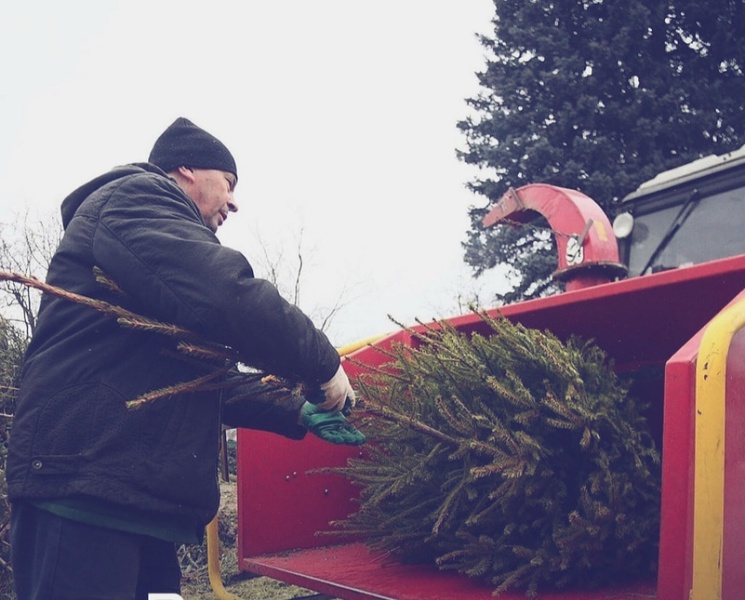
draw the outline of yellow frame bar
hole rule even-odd
[[[705,329],[699,349],[696,368],[695,431],[693,544],[693,576],[690,600],[722,600],[722,574],[724,515],[724,490],[726,375],[727,360],[730,346],[735,334],[745,326],[745,298],[728,307],[716,316]]]

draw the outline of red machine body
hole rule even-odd
[[[663,454],[662,523],[658,580],[630,582],[627,589],[541,594],[548,600],[655,598],[661,600],[688,600],[692,571],[693,484],[695,400],[694,374],[701,329],[745,288],[745,256],[644,277],[620,281],[500,308],[499,313],[532,328],[549,329],[563,339],[572,334],[594,339],[610,355],[619,371],[648,374],[634,393],[653,404],[650,419]],[[297,443],[259,432],[240,430],[238,439],[239,567],[344,599],[461,600],[491,597],[491,589],[472,581],[431,568],[387,564],[385,557],[372,555],[357,541],[344,541],[317,533],[332,530],[328,522],[346,517],[354,508],[355,489],[339,476],[311,473],[315,469],[344,464],[348,456],[360,450],[330,446],[312,438]],[[728,426],[735,428],[728,451],[726,486],[728,567],[724,577],[731,589],[745,589],[745,538],[740,530],[745,522],[745,479],[737,474],[745,469],[745,427],[737,428],[745,417],[745,404],[736,400],[745,393],[745,353],[731,352],[733,362],[728,391]],[[461,332],[475,331],[482,326],[477,315],[466,315],[450,320]],[[357,351],[353,357],[373,366],[383,359],[372,346]],[[409,334],[400,331],[376,343],[383,346],[396,342],[412,344]],[[523,593],[505,594],[505,599],[522,598]],[[348,370],[353,377],[359,368],[349,362]],[[739,334],[735,340],[739,349],[744,342]]]
[[[543,215],[555,231],[559,256],[557,276],[567,282],[565,293],[500,307],[489,312],[533,328],[550,330],[562,340],[574,335],[593,340],[608,353],[619,373],[635,375],[631,393],[651,407],[647,416],[662,454],[661,524],[658,575],[652,580],[629,581],[625,586],[587,591],[540,592],[544,600],[741,600],[745,584],[745,404],[745,262],[745,253],[633,278],[616,280],[624,270],[609,222],[592,200],[578,193],[549,186],[528,186],[507,193],[483,221],[488,226],[506,220],[521,220],[536,212]],[[342,465],[360,449],[328,445],[311,436],[299,443],[260,432],[238,430],[238,563],[241,570],[272,577],[342,599],[471,600],[492,598],[492,587],[434,567],[401,565],[368,550],[361,541],[320,533],[332,531],[331,522],[345,517],[355,510],[356,489],[342,477],[317,470]],[[404,329],[357,350],[346,367],[351,377],[386,360],[378,350],[394,343],[417,344]],[[488,333],[479,315],[467,314],[447,320],[460,331]],[[522,590],[501,595],[506,600],[524,599]],[[650,255],[665,255],[658,246]],[[636,216],[646,218],[640,204]]]

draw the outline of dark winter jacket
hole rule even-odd
[[[40,310],[37,329],[28,349],[10,442],[7,475],[10,500],[90,496],[125,507],[192,517],[199,523],[208,523],[219,505],[216,472],[222,392],[181,394],[153,402],[138,410],[126,409],[125,402],[147,392],[199,377],[207,372],[203,365],[185,359],[175,348],[175,341],[161,334],[133,330],[90,307],[45,295]],[[255,278],[251,267],[242,254],[222,246],[203,220],[197,207],[166,174],[148,163],[119,167],[77,190],[62,203],[64,236],[49,268],[48,283],[75,293],[117,304],[137,313],[179,325],[239,351],[249,364],[280,376],[317,385],[331,378],[339,366],[339,355],[325,336],[295,307],[282,299],[269,282]],[[297,424],[297,406],[272,406],[256,402],[232,403],[224,409],[232,425],[251,426],[298,438],[305,434]],[[123,293],[109,291],[94,279],[94,265],[120,286]],[[239,396],[249,393],[239,386],[229,393]]]

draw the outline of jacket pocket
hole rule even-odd
[[[44,476],[64,475],[77,472],[85,461],[84,454],[76,454],[74,455],[35,455],[31,457],[29,465],[31,473],[35,475]]]

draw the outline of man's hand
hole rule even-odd
[[[341,364],[334,376],[328,381],[320,385],[320,389],[323,394],[323,401],[317,403],[317,406],[327,412],[338,412],[342,410],[347,402],[353,407],[356,401],[355,393]]]
[[[348,421],[341,412],[331,412],[325,411],[318,406],[306,401],[301,410],[301,424],[307,427],[309,431],[323,440],[334,444],[355,445],[362,445],[366,440],[365,436]]]

